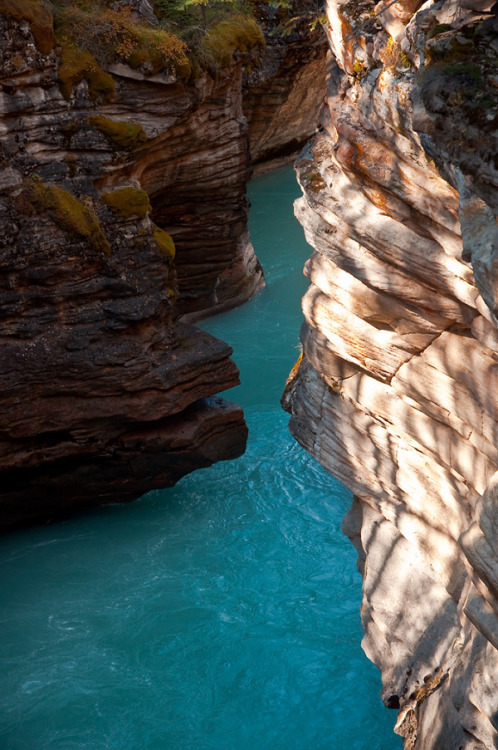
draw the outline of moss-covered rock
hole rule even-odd
[[[123,59],[133,68],[139,68],[147,66],[152,74],[164,71],[174,71],[181,79],[188,79],[192,71],[191,63],[187,54],[187,45],[179,38],[163,29],[156,29],[138,25],[134,30],[133,37],[133,49]]]
[[[93,248],[100,251],[109,256],[111,252],[111,248],[101,227],[98,217],[90,207],[63,188],[46,184],[40,178],[32,178],[26,181],[23,192],[24,204],[25,209],[40,212],[48,212],[53,220],[69,233],[73,233],[88,239]]]
[[[42,3],[38,0],[1,0],[0,5],[0,14],[14,19],[18,21],[24,20],[28,22],[38,50],[45,55],[49,54],[55,46],[57,42],[54,31],[52,15]]]
[[[204,52],[211,56],[220,67],[228,67],[237,51],[245,52],[259,46],[263,48],[266,44],[263,32],[254,19],[243,15],[240,15],[220,22],[206,32],[202,45]]]
[[[166,232],[160,228],[156,228],[153,232],[154,239],[155,239],[161,253],[168,258],[172,260],[175,258],[176,250],[174,242],[172,237]]]
[[[86,50],[81,49],[66,38],[62,44],[61,64],[58,73],[60,87],[64,97],[69,101],[71,97],[73,87],[83,80],[87,81],[90,96],[95,99],[101,97],[105,100],[110,100],[114,91],[114,80],[111,75],[101,69],[93,55]]]
[[[131,122],[117,121],[101,116],[94,116],[89,119],[89,123],[102,132],[109,142],[123,149],[131,149],[147,141],[147,137],[141,125]]]
[[[111,209],[112,211],[125,218],[129,218],[133,217],[144,218],[151,209],[149,197],[147,193],[139,188],[131,187],[125,187],[114,191],[102,194],[101,201]]]

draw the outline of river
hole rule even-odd
[[[215,465],[184,478],[175,488],[152,492],[130,505],[110,505],[59,524],[11,533],[0,538],[0,750],[397,750],[403,745],[392,732],[395,716],[379,701],[380,676],[361,651],[361,579],[355,567],[356,552],[339,529],[351,495],[292,440],[279,401],[288,371],[299,354],[300,299],[307,285],[301,270],[310,250],[292,213],[292,200],[299,193],[291,166],[254,179],[250,186],[252,240],[266,273],[267,287],[243,307],[204,322],[202,327],[232,344],[243,382],[227,396],[243,405],[250,432],[247,452],[240,459]]]

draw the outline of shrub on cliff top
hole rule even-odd
[[[47,211],[52,219],[70,234],[74,233],[89,240],[94,249],[99,250],[109,256],[111,252],[111,248],[102,230],[98,217],[91,208],[64,189],[57,186],[46,185],[40,178],[31,178],[26,182],[23,192],[27,205],[32,210],[42,212]]]
[[[208,69],[215,70],[220,67],[226,67],[231,61],[237,51],[245,52],[257,46],[263,47],[265,43],[264,36],[254,17],[258,8],[249,0],[155,0],[156,10],[163,24],[173,29],[187,42],[194,62]]]
[[[224,67],[229,65],[237,51],[245,52],[259,45],[263,47],[265,43],[264,35],[259,27],[253,19],[241,15],[219,23],[207,31],[202,42],[202,48],[219,66]]]
[[[56,38],[54,32],[52,15],[42,4],[39,0],[1,0],[0,5],[0,13],[8,17],[13,18],[18,21],[24,20],[28,22],[36,45],[39,51],[43,54],[49,54],[56,44]]]
[[[130,6],[126,5],[115,8],[106,6],[96,1],[84,3],[80,0],[76,0],[75,4],[63,4],[55,14],[57,36],[69,39],[80,51],[90,53],[102,66],[121,59],[132,67],[148,64],[150,74],[165,70],[173,70],[183,77],[190,76],[190,66],[187,54],[187,46],[178,36],[165,29],[156,28],[134,15]]]

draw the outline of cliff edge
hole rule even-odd
[[[343,527],[357,549],[363,582],[364,651],[381,668],[384,704],[399,711],[396,731],[403,736],[406,749],[498,748],[498,408],[497,404],[498,344],[498,228],[497,98],[498,22],[493,2],[460,0],[417,2],[328,1],[329,40],[332,51],[327,96],[318,132],[296,165],[304,196],[296,202],[296,214],[314,251],[304,270],[311,282],[304,300],[303,357],[289,378],[282,402],[291,413],[290,428],[296,439],[354,492],[355,499]]]

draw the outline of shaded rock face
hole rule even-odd
[[[237,62],[215,80],[205,73],[189,83],[164,75],[147,77],[120,64],[111,67],[116,89],[111,102],[89,98],[85,81],[75,88],[70,103],[61,96],[56,77],[59,61],[54,52],[44,58],[29,41],[29,31],[10,19],[3,19],[6,42],[3,46],[3,93],[2,112],[9,122],[3,137],[6,157],[12,166],[19,164],[19,151],[24,171],[35,170],[53,180],[56,161],[58,179],[70,179],[77,191],[85,180],[100,192],[125,184],[135,184],[149,193],[154,221],[171,234],[177,245],[176,263],[180,312],[211,313],[235,306],[250,297],[263,283],[263,276],[247,234],[248,203],[246,197],[246,185],[250,172],[247,126],[241,111],[242,62]],[[96,117],[136,124],[142,129],[139,141],[125,146],[103,133],[91,120]],[[20,142],[14,156],[15,138]]]
[[[263,50],[257,47],[235,54],[231,64],[214,75],[200,71],[187,81],[166,73],[154,75],[116,63],[106,72],[76,73],[62,61],[46,17],[38,25],[31,8],[13,3],[0,14],[0,151],[2,164],[0,174],[0,331],[2,338],[0,369],[2,423],[0,429],[0,525],[7,526],[50,518],[96,503],[132,500],[152,488],[173,485],[183,474],[218,460],[234,458],[244,451],[247,432],[241,409],[212,395],[238,384],[238,372],[227,345],[187,325],[193,320],[241,304],[263,285],[263,275],[248,236],[246,184],[252,170],[248,126],[242,107],[243,74],[247,64],[255,65]],[[278,146],[302,140],[315,116],[288,115]],[[266,85],[276,70],[275,86],[280,90],[285,45],[279,43],[276,56],[268,45],[267,56],[279,64],[264,64]],[[149,2],[132,4],[138,14],[153,24],[157,22]],[[310,44],[314,60],[315,36],[299,38],[299,61],[303,63],[302,44]],[[265,127],[275,146],[275,109]],[[254,151],[262,158],[264,134],[260,126]],[[21,7],[33,23],[15,20]],[[292,101],[292,86],[276,98]],[[314,89],[316,103],[322,96],[320,80]]]
[[[215,126],[224,132],[223,146],[218,145],[217,183],[236,195],[220,209],[220,194],[202,202],[203,222],[213,236],[227,233],[226,245],[241,246],[238,258],[223,247],[216,251],[224,277],[244,277],[244,293],[227,283],[226,296],[248,296],[259,282],[260,272],[244,230],[246,214],[247,140],[245,130],[229,111],[239,94],[228,79],[216,85],[204,76],[191,88],[167,79],[141,80],[119,69],[115,72],[116,96],[110,104],[92,101],[83,82],[68,101],[61,95],[56,77],[58,57],[38,53],[27,25],[2,18],[2,170],[1,174],[0,303],[1,336],[0,523],[5,526],[54,517],[69,510],[102,502],[134,499],[149,489],[174,484],[183,474],[218,460],[236,457],[244,451],[247,430],[241,409],[212,395],[238,384],[238,370],[230,358],[231,347],[192,327],[178,322],[178,280],[171,237],[149,218],[166,214],[166,201],[180,198],[182,182],[189,178],[200,188],[202,172],[193,173],[193,155],[184,153],[187,128],[203,127],[208,156],[199,154],[207,185],[212,179],[208,166],[216,160],[213,143]],[[132,122],[131,129],[109,134],[109,127],[120,121]]]
[[[260,22],[266,31],[267,46],[259,65],[244,79],[243,111],[248,121],[252,161],[256,172],[268,169],[268,162],[272,163],[296,153],[304,143],[314,132],[325,89],[327,41],[321,24],[314,25],[310,17],[304,17],[289,34],[283,37],[275,34],[275,10],[268,6],[259,5]],[[304,11],[303,3],[294,3],[296,15]]]
[[[498,186],[496,73],[498,58],[498,24],[489,2],[428,2],[418,9],[408,3],[382,4],[356,3],[340,4],[328,1],[329,39],[338,64],[331,62],[327,101],[320,117],[321,129],[296,165],[304,196],[296,202],[296,213],[314,250],[305,270],[311,285],[304,299],[303,359],[288,381],[283,404],[291,412],[290,429],[300,443],[354,492],[355,499],[343,527],[357,548],[363,580],[364,651],[381,669],[385,704],[400,711],[396,729],[408,749],[498,748],[498,413],[497,400],[498,346],[496,294]]]

